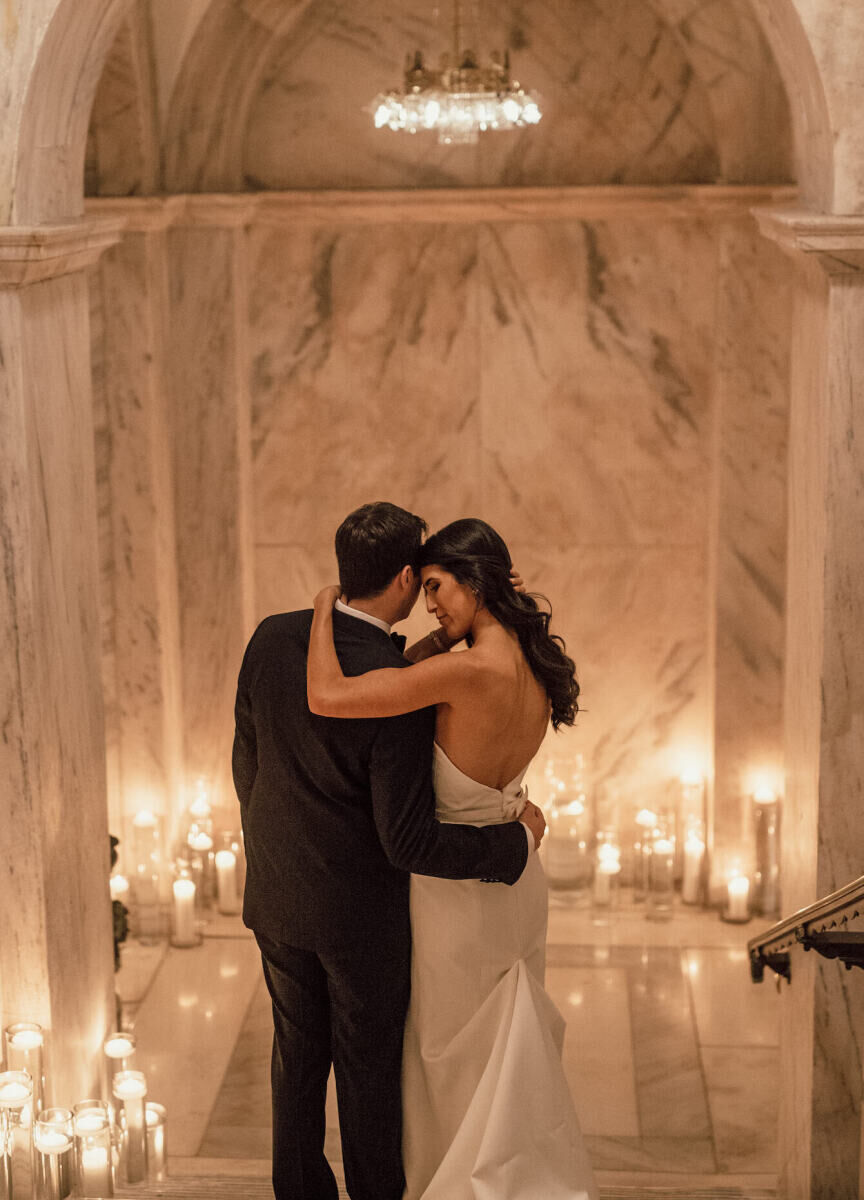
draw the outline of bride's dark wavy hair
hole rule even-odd
[[[573,725],[578,708],[579,685],[575,677],[575,663],[565,652],[565,643],[560,636],[548,632],[552,612],[539,607],[538,599],[548,606],[549,602],[541,595],[516,592],[510,579],[512,561],[505,542],[491,526],[478,518],[466,518],[452,522],[431,536],[421,548],[419,566],[438,565],[476,593],[489,613],[504,626],[516,633],[523,653],[535,677],[546,691],[552,707],[551,720],[556,731],[561,725]]]

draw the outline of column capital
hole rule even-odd
[[[779,245],[784,251],[816,255],[821,265],[829,275],[864,273],[864,214],[839,215],[822,213],[810,210],[777,207],[773,208],[756,208],[752,210],[762,235]]]
[[[19,226],[0,226],[0,289],[14,289],[84,270],[94,265],[105,250],[120,240],[124,223],[123,219],[83,218],[57,225]]]

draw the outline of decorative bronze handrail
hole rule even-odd
[[[864,967],[864,933],[846,929],[849,921],[864,916],[864,875],[835,892],[799,910],[748,942],[752,982],[762,982],[766,966],[786,979],[791,980],[790,950],[797,946],[805,950],[814,950],[825,957],[840,959],[849,970],[854,966]]]

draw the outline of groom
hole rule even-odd
[[[275,1032],[271,1068],[273,1111],[273,1181],[276,1200],[337,1200],[337,1185],[324,1154],[326,1085],[333,1062],[346,1181],[351,1200],[402,1200],[404,1181],[401,1157],[401,1056],[410,982],[409,873],[515,882],[524,868],[531,839],[519,822],[483,828],[436,822],[431,767],[435,714],[431,708],[391,718],[340,720],[311,715],[306,702],[306,660],[312,613],[307,610],[267,617],[257,629],[246,650],[238,682],[233,767],[248,860],[243,917],[256,936],[272,1001]],[[347,675],[408,664],[390,637],[390,626],[409,615],[421,587],[415,565],[425,529],[423,520],[389,503],[373,503],[351,512],[335,534],[342,597],[333,618],[338,656]]]

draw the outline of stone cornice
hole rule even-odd
[[[0,288],[14,289],[84,270],[94,265],[105,250],[122,239],[124,220],[116,218],[88,217],[60,225],[20,226],[0,226]]]
[[[787,251],[816,255],[824,268],[831,274],[842,274],[861,271],[864,266],[864,214],[840,215],[825,214],[807,210],[768,207],[753,210],[761,233]]]
[[[255,223],[275,226],[374,225],[389,223],[453,223],[564,220],[606,220],[621,217],[635,218],[720,217],[747,215],[756,206],[794,200],[795,190],[787,187],[707,185],[703,186],[615,186],[598,187],[303,191],[224,194],[191,194],[141,198],[94,198],[87,201],[87,213],[123,220],[126,232],[148,232],[173,225],[236,228]]]

